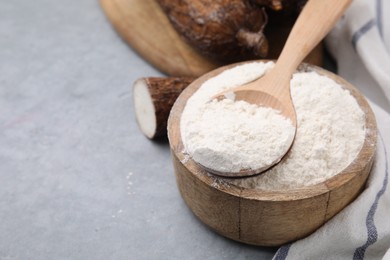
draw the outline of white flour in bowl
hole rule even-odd
[[[298,126],[294,143],[290,151],[278,165],[258,176],[239,179],[228,179],[227,181],[243,187],[267,190],[276,190],[296,188],[319,183],[333,176],[350,164],[357,155],[363,145],[365,133],[365,119],[364,114],[351,94],[331,79],[313,72],[301,72],[294,75],[291,81],[291,92],[297,115]],[[218,109],[224,110],[225,116],[229,120],[228,111],[237,110],[240,105],[224,104],[212,108],[213,113],[208,113],[208,107],[217,104],[210,104],[210,98],[220,92],[251,81],[260,76],[273,66],[273,62],[263,63],[254,62],[232,68],[206,81],[188,100],[180,121],[181,135],[186,152],[196,160],[196,150],[206,143],[214,145],[212,153],[207,156],[207,151],[203,151],[202,164],[207,163],[216,167],[226,166],[227,170],[237,167],[256,165],[260,159],[257,156],[260,148],[253,144],[259,139],[259,131],[243,131],[243,126],[238,125],[234,132],[237,136],[228,131],[230,142],[223,142],[215,141],[216,136],[224,136],[228,128],[225,124],[233,121],[227,120],[222,124]],[[280,137],[279,132],[271,132],[269,138],[276,136]],[[243,114],[248,112],[243,108]],[[213,140],[207,139],[212,136]],[[230,105],[231,109],[226,110]],[[213,132],[211,136],[207,134]]]

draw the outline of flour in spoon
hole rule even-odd
[[[278,162],[288,149],[295,134],[295,129],[290,120],[281,115],[279,111],[266,107],[259,106],[243,101],[234,101],[230,99],[225,99],[218,101],[214,99],[210,103],[210,98],[216,90],[220,91],[228,87],[242,84],[240,76],[233,77],[227,82],[223,73],[204,84],[194,97],[189,100],[181,120],[181,127],[186,151],[194,160],[210,170],[225,173],[238,172],[242,170],[252,170],[260,169]],[[271,66],[265,64],[263,71]],[[200,95],[203,88],[207,93]],[[212,84],[212,88],[207,86]]]
[[[194,160],[207,168],[215,171],[228,173],[235,172],[246,169],[259,169],[267,166],[272,165],[282,157],[288,149],[294,136],[295,129],[290,120],[281,115],[279,111],[266,107],[262,107],[242,101],[234,101],[229,99],[225,99],[220,101],[214,100],[205,104],[201,109],[195,120],[188,123],[186,128],[187,152],[191,155]]]

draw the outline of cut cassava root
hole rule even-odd
[[[179,95],[195,78],[187,77],[172,77],[168,78],[158,77],[147,77],[145,78],[141,78],[134,82],[133,87],[133,101],[136,118],[140,129],[145,136],[151,139],[166,135],[167,131],[167,122],[171,108]]]

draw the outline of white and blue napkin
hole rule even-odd
[[[358,198],[313,234],[303,239],[281,247],[274,256],[274,260],[309,259],[331,259],[390,259],[390,189],[389,185],[390,141],[390,115],[381,108],[389,109],[390,95],[390,1],[380,0],[354,0],[347,12],[327,38],[327,47],[337,62],[338,68],[338,74],[357,87],[369,98],[381,101],[380,107],[376,104],[369,102],[376,116],[379,132],[376,160],[364,191]]]

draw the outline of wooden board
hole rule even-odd
[[[168,19],[154,0],[101,0],[102,7],[114,27],[124,40],[145,59],[157,68],[168,75],[181,76],[198,76],[219,66],[219,64],[203,57],[181,39],[171,25]]]
[[[190,76],[197,77],[218,67],[225,64],[218,63],[207,58],[201,55],[184,41],[173,28],[168,19],[155,0],[100,0],[102,7],[113,26],[123,39],[148,62],[164,73],[173,76]],[[270,43],[270,53],[267,58],[272,59],[277,58],[292,25],[292,23],[286,22],[281,18],[282,23],[275,26],[270,26],[266,33]],[[317,65],[322,65],[322,45],[319,45],[304,61]]]

